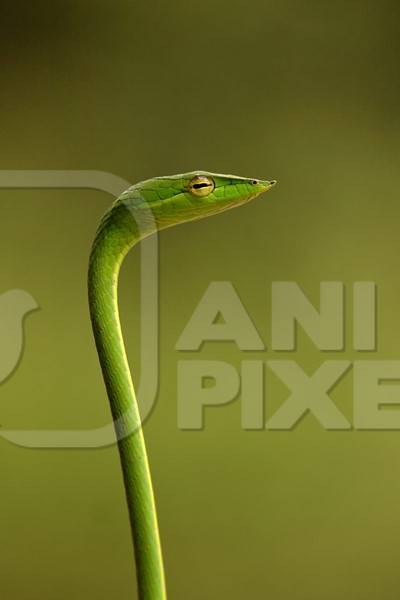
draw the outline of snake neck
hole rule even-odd
[[[88,286],[90,315],[97,349],[105,383],[110,401],[114,422],[123,430],[117,431],[118,437],[123,436],[127,429],[137,428],[139,419],[137,412],[131,408],[136,406],[135,395],[128,363],[121,329],[118,305],[118,280],[121,265],[127,253],[141,238],[137,228],[124,207],[114,205],[110,211],[105,215],[99,226],[92,248],[89,265]]]

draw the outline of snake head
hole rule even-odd
[[[183,174],[156,178],[139,183],[128,190],[125,199],[126,204],[130,201],[134,203],[135,208],[143,208],[150,209],[155,218],[158,230],[177,224],[206,217],[248,202],[275,186],[276,181],[272,181],[241,177],[231,175],[217,174],[204,171],[195,171]]]

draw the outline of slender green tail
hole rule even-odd
[[[90,261],[88,282],[90,312],[96,344],[116,430],[134,545],[139,596],[140,600],[166,600],[166,592],[162,558],[152,484],[138,409],[124,345],[119,318],[117,292],[119,270],[123,260],[130,248],[143,238],[160,229],[209,216],[248,202],[273,186],[276,181],[266,181],[197,171],[180,175],[152,179],[140,183],[127,190],[116,202],[102,220],[93,245]]]

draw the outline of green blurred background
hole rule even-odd
[[[318,306],[319,281],[345,281],[347,294],[346,348],[342,353],[320,353],[301,331],[296,353],[241,353],[233,343],[205,344],[200,357],[226,361],[238,367],[242,359],[294,359],[310,373],[328,358],[397,358],[399,341],[399,202],[400,6],[395,0],[228,1],[47,1],[2,3],[1,63],[1,169],[97,169],[120,175],[132,183],[156,175],[200,169],[279,179],[279,187],[245,208],[164,232],[160,237],[160,400],[145,428],[157,496],[170,597],[176,599],[228,598],[389,600],[399,598],[399,432],[325,432],[311,415],[290,432],[241,432],[240,401],[208,411],[204,432],[182,432],[177,429],[176,360],[194,356],[173,350],[176,342],[210,280],[231,280],[266,342],[270,346],[270,282],[295,280]],[[95,228],[111,197],[102,192],[75,190],[1,190],[1,292],[20,287],[32,293],[42,309],[27,317],[25,354],[16,374],[1,385],[0,424],[5,428],[82,428],[102,426],[110,418],[88,321],[85,280],[87,259]],[[0,594],[4,600],[133,598],[135,581],[128,522],[116,449],[82,450],[27,450],[1,440],[1,527]],[[351,284],[364,279],[378,284],[378,352],[355,353],[351,344]],[[139,364],[138,252],[128,258],[121,282],[122,315],[132,365]],[[345,416],[352,418],[352,373],[347,374],[332,395]],[[287,391],[271,375],[268,379],[267,414],[284,399]]]

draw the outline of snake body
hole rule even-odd
[[[134,185],[121,195],[102,219],[94,241],[90,258],[88,279],[89,303],[93,330],[100,363],[114,421],[127,501],[134,547],[139,600],[166,600],[165,580],[154,497],[149,466],[136,398],[126,354],[119,316],[117,291],[119,271],[124,258],[130,249],[141,240],[155,232],[187,221],[199,219],[245,203],[271,188],[275,182],[198,171],[190,173],[151,179]]]

